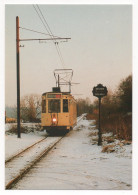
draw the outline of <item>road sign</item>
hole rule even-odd
[[[99,97],[97,98],[101,98],[107,95],[107,91],[108,92],[106,87],[105,87],[101,84],[99,84],[95,87],[94,87],[92,92],[94,96]]]
[[[108,92],[106,87],[105,87],[101,84],[99,84],[95,87],[94,87],[92,91],[93,95],[99,98],[99,126],[98,130],[99,128],[98,135],[98,144],[99,146],[102,145],[102,141],[101,130],[100,120],[101,116],[100,117],[101,113],[101,98],[107,95],[107,91]]]

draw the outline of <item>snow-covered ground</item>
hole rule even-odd
[[[93,121],[89,121],[85,119],[78,122],[78,125],[74,129],[70,135],[66,137],[50,152],[48,156],[39,162],[15,187],[15,189],[86,189],[120,189],[118,190],[132,189],[132,145],[124,145],[122,144],[118,145],[119,141],[115,139],[115,150],[111,153],[102,152],[103,146],[97,146],[96,141],[93,141],[94,135],[96,139],[96,134],[97,130],[95,128],[92,124]],[[30,143],[42,138],[45,135],[40,133],[22,135],[22,139],[17,139],[15,135],[6,135],[6,152],[7,156],[16,151],[20,148],[28,146]],[[111,135],[108,134],[103,136],[107,137]],[[14,149],[11,149],[13,144]]]
[[[15,178],[21,175],[26,169],[30,168],[31,165],[42,155],[43,155],[46,150],[47,149],[53,145],[63,137],[47,137],[46,140],[44,139],[40,142],[35,145],[29,150],[28,150],[25,152],[20,154],[17,158],[12,161],[6,163],[5,170],[5,182],[6,186]]]
[[[18,138],[17,140],[17,136],[16,134],[12,134],[9,132],[8,131],[13,127],[17,128],[17,124],[15,123],[8,123],[6,124],[5,125],[5,133],[6,131],[5,140],[5,160],[9,159],[10,158],[18,153],[22,151],[26,148],[33,144],[42,139],[47,135],[46,132],[47,131],[38,131],[36,130],[40,129],[40,124],[36,123],[23,123],[20,125],[27,129],[29,133],[28,134],[24,133],[21,133],[21,138]],[[84,114],[77,118],[77,122],[81,120],[86,114]]]
[[[44,131],[37,131],[31,132],[27,134],[23,133],[21,133],[21,138],[17,138],[17,135],[15,134],[11,134],[6,132],[14,125],[16,124],[6,124],[5,126],[6,130],[5,141],[5,160],[9,159],[10,158],[18,153],[22,151],[31,145],[42,139],[46,136],[46,132]],[[26,124],[25,123],[26,127],[28,125],[28,128],[30,131],[30,128],[34,128],[35,130],[35,126],[38,124],[28,124],[30,123]]]

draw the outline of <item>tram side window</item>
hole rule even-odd
[[[46,100],[42,100],[42,113],[46,113]]]
[[[63,99],[63,112],[68,112],[68,99]]]
[[[55,100],[52,99],[48,101],[48,112],[51,113],[59,113],[60,111],[60,100],[57,100],[53,99]]]

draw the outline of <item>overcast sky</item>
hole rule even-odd
[[[59,46],[65,63],[64,67],[62,64],[56,50],[55,46],[52,41],[44,43],[39,43],[38,41],[24,42],[20,42],[20,44],[25,46],[20,48],[20,56],[21,96],[33,93],[41,94],[47,91],[51,91],[51,89],[55,84],[55,79],[53,73],[54,70],[60,68],[69,68],[73,69],[74,73],[72,81],[81,83],[72,87],[72,94],[83,94],[79,96],[74,96],[77,98],[84,98],[88,97],[93,101],[92,91],[93,87],[100,83],[101,83],[109,89],[115,90],[121,79],[123,79],[132,73],[132,5],[39,5],[40,8],[44,16],[50,27],[53,34],[62,37],[69,37],[72,39],[67,42],[60,42]],[[19,16],[20,22],[20,27],[27,28],[46,33],[46,31],[35,10],[32,5],[6,5],[5,12],[5,62],[5,104],[11,106],[16,104],[16,16]],[[20,38],[45,38],[46,36],[27,31],[20,29]]]

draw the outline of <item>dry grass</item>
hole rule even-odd
[[[102,152],[105,153],[105,152],[110,153],[114,152],[115,150],[114,146],[115,148],[115,144],[112,145],[109,145],[103,146]]]
[[[120,142],[122,143],[121,144],[125,145],[129,145],[132,144],[132,141],[124,140]]]
[[[35,129],[36,131],[40,131],[42,129],[41,124],[42,123],[39,123],[35,125]]]
[[[98,134],[98,132],[93,132],[89,133],[90,138],[92,136],[97,136]]]
[[[93,126],[89,126],[88,129],[91,130],[95,130],[96,128],[96,126],[94,124]]]
[[[110,118],[106,116],[103,115],[102,119],[101,117],[101,125],[102,133],[105,133],[112,132],[114,136],[115,134],[117,137],[117,139],[131,141],[132,139],[132,116],[130,115],[125,115],[125,116],[117,114],[114,114],[110,115]],[[98,124],[98,118],[96,120],[97,122],[96,123]]]
[[[120,143],[117,144],[122,148],[123,148],[124,144],[120,142]]]
[[[25,133],[25,134],[36,131],[40,131],[41,129],[41,125],[40,124],[36,124],[33,126],[27,126],[23,125],[25,126],[21,125],[20,130],[21,133]],[[17,125],[12,125],[10,129],[7,131],[6,130],[6,134],[10,134],[8,133],[13,134],[17,134]]]
[[[89,114],[89,112],[86,116],[86,119],[89,120],[96,120],[96,115],[94,114]]]
[[[12,126],[10,130],[9,128],[8,132],[7,130],[6,133],[17,134],[17,127],[16,126]],[[28,133],[28,129],[23,127],[22,125],[20,128],[20,132],[23,133]]]
[[[115,141],[113,140],[116,138],[112,137],[104,137],[102,138],[104,142],[105,140],[107,143],[111,143]]]

